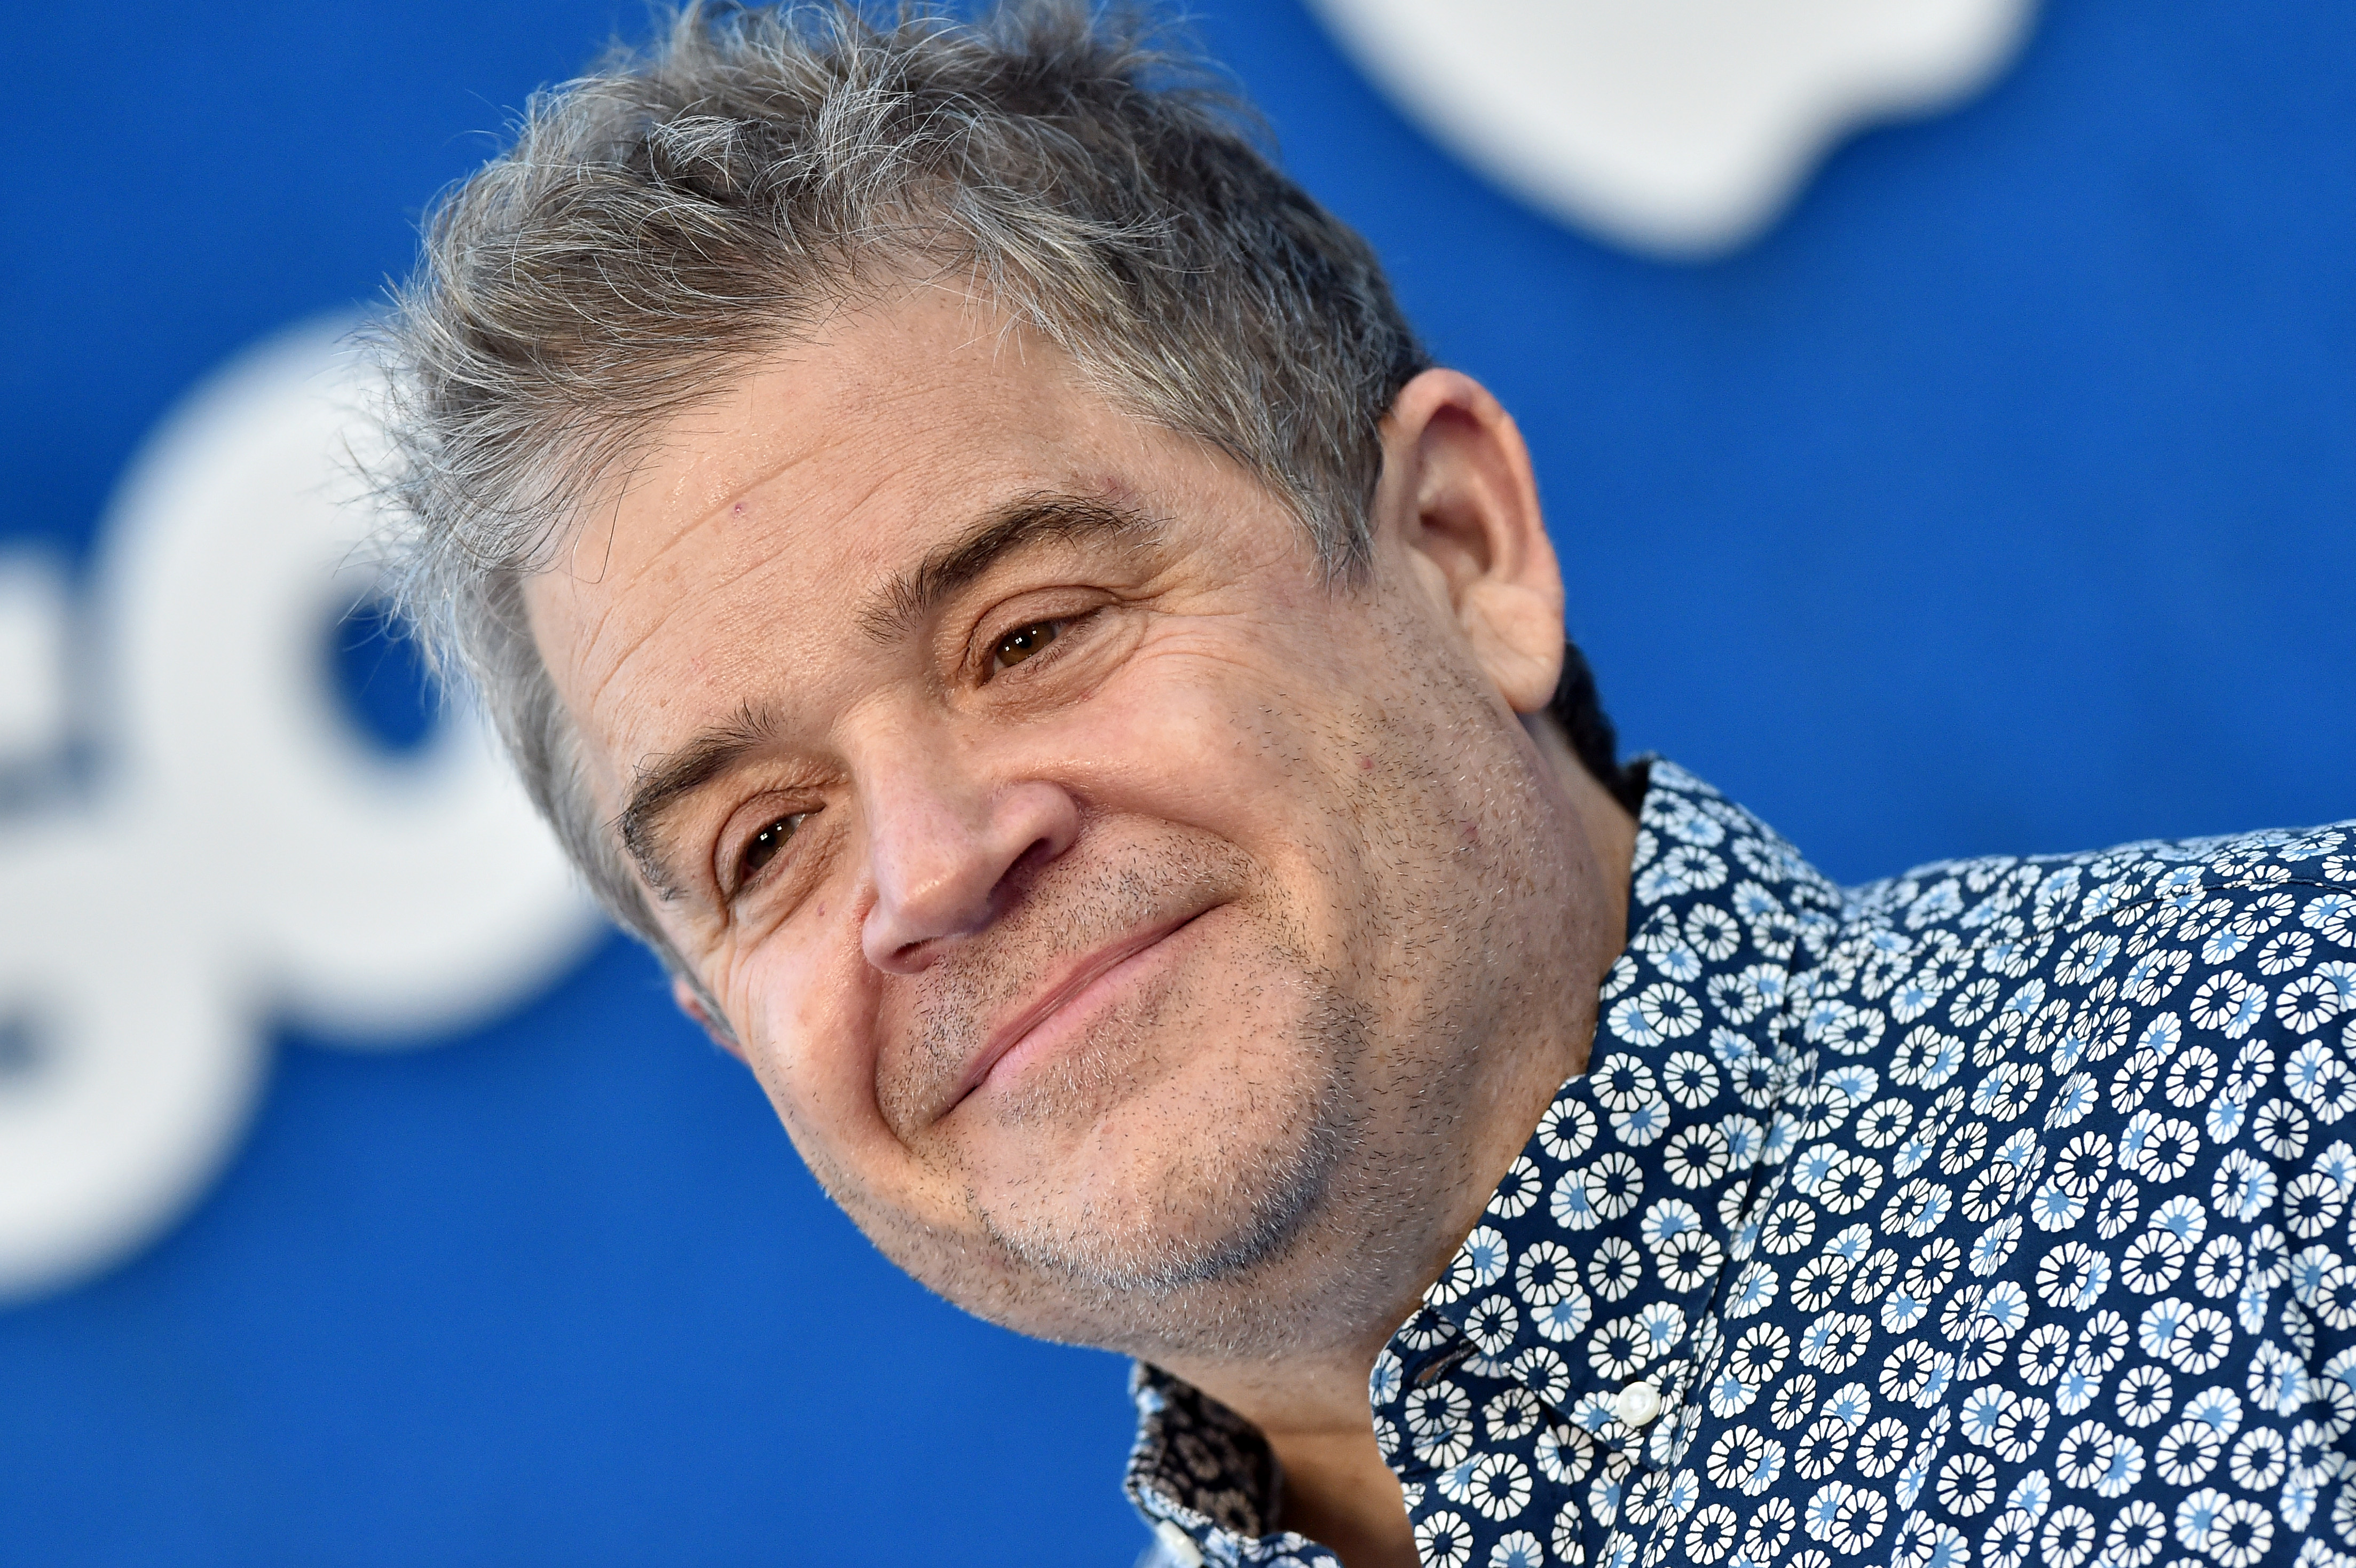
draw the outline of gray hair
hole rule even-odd
[[[1365,242],[1277,170],[1197,57],[1164,47],[1139,12],[1091,13],[1081,0],[1012,0],[968,23],[920,7],[878,21],[853,1],[766,10],[698,1],[674,15],[652,48],[613,54],[589,75],[533,97],[510,148],[449,193],[429,217],[423,261],[378,340],[391,373],[393,458],[381,487],[396,518],[395,581],[433,660],[477,690],[536,802],[603,903],[691,983],[587,786],[580,739],[530,635],[522,584],[548,565],[584,512],[623,480],[653,429],[842,304],[917,278],[952,282],[1057,346],[1116,406],[1225,454],[1268,486],[1298,521],[1330,578],[1355,576],[1367,558],[1369,505],[1381,464],[1377,424],[1400,388],[1430,362]]]

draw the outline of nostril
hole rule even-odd
[[[1017,888],[1026,884],[1061,853],[1059,847],[1052,838],[1043,834],[1025,848],[1009,867],[1001,886]]]

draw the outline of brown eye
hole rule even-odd
[[[1060,635],[1061,622],[1046,621],[1023,627],[1001,638],[994,650],[993,668],[1003,669],[1020,663],[1040,651]]]
[[[798,830],[809,813],[804,812],[781,817],[756,833],[747,845],[741,858],[740,884],[752,878],[780,852],[787,841]]]

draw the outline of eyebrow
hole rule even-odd
[[[884,643],[905,637],[928,618],[943,600],[979,579],[1008,554],[1046,541],[1074,542],[1093,537],[1130,535],[1150,537],[1161,532],[1155,521],[1129,506],[1101,499],[1054,492],[1033,492],[998,508],[958,537],[937,548],[915,567],[894,575],[860,614],[859,624],[870,638]]]
[[[664,854],[663,837],[668,820],[680,803],[709,782],[724,774],[776,736],[774,716],[746,703],[730,722],[704,730],[681,747],[639,768],[624,807],[615,822],[619,838],[648,884],[666,900],[678,897],[679,887]]]
[[[908,570],[894,575],[859,612],[855,621],[869,639],[886,644],[912,634],[948,597],[978,580],[1008,555],[1044,542],[1112,536],[1153,537],[1161,525],[1136,509],[1101,499],[1037,491],[1000,506]],[[648,885],[668,901],[680,891],[664,853],[667,822],[688,798],[775,740],[779,729],[773,713],[746,702],[730,720],[701,731],[678,749],[651,759],[638,769],[615,824],[619,839]]]

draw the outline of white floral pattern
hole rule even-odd
[[[1400,1479],[1426,1564],[1653,1568],[1674,1560],[1738,1568],[2163,1568],[2356,1567],[2356,824],[2064,856],[1945,863],[1844,893],[1767,829],[1688,774],[1656,761],[1641,816],[1628,947],[1608,977],[1590,1071],[1568,1081],[1462,1251],[1380,1358],[1368,1388],[1376,1436]],[[1265,1532],[1275,1468],[1256,1432],[1180,1382],[1141,1367],[1141,1432],[1129,1489],[1149,1519],[1173,1523],[1210,1563],[1303,1568],[1336,1559],[1299,1535]]]

